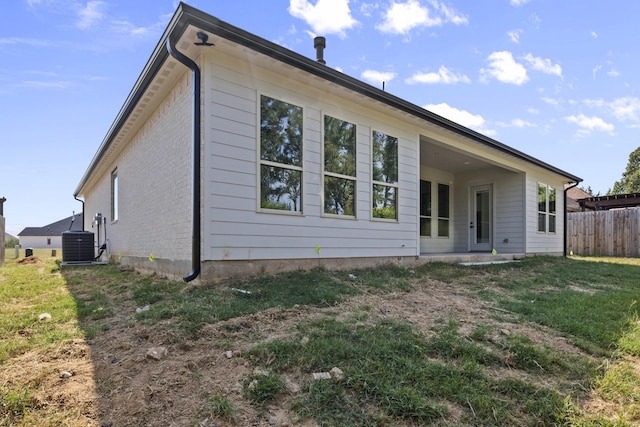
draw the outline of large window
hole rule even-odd
[[[557,215],[556,208],[556,189],[544,184],[538,183],[538,232],[556,233],[556,219]]]
[[[372,170],[373,174],[373,195],[372,200],[373,218],[397,219],[398,189],[398,139],[380,132],[373,131],[372,139],[373,143],[373,166]]]
[[[432,194],[431,182],[426,180],[420,180],[420,236],[425,237],[431,237],[432,235],[431,227],[432,221],[432,201],[431,192]]]
[[[420,180],[420,237],[431,237],[435,235],[440,238],[450,238],[450,185],[439,183],[435,185],[431,181],[425,180]],[[435,227],[435,232],[431,229]]]
[[[450,186],[446,184],[438,183],[438,237],[449,237],[450,229]]]
[[[351,216],[355,216],[356,208],[356,125],[349,122],[328,116],[324,116],[324,213],[329,214]]]
[[[302,108],[288,103],[265,96],[261,96],[260,111],[260,208],[297,212],[302,213],[302,170],[303,112]]]
[[[118,220],[119,212],[118,213],[119,208],[118,203],[118,173],[117,169],[114,169],[111,174],[111,220],[114,222]]]

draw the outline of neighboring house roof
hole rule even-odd
[[[220,20],[208,14],[181,2],[133,88],[75,191],[74,196],[80,195],[85,185],[104,157],[109,152],[128,119],[149,88],[152,82],[169,57],[165,44],[166,39],[179,40],[189,26],[194,26],[204,31],[308,73],[401,111],[417,118],[478,142],[562,176],[570,182],[582,182],[581,178],[553,166],[495,140],[431,112],[423,108],[336,70],[317,61],[292,51]]]
[[[573,212],[583,210],[577,200],[587,198],[593,196],[582,189],[578,187],[572,187],[567,190],[567,211]]]
[[[11,239],[16,238],[10,234],[5,232],[4,235],[5,242]]]
[[[72,224],[73,216],[69,217],[41,227],[27,227],[17,234],[19,237],[38,236],[60,236],[63,232],[68,230],[81,231],[83,227],[81,215],[76,215]]]

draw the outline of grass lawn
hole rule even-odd
[[[372,269],[337,272],[322,269],[196,285],[121,270],[113,265],[61,270],[49,251],[36,250],[34,260],[14,259],[11,249],[0,275],[0,426],[115,426],[134,425],[236,426],[251,425],[392,426],[631,426],[640,424],[640,259],[621,259],[536,257],[506,264],[467,266],[433,263],[411,269],[388,265]],[[160,361],[146,356],[148,348],[162,348]]]

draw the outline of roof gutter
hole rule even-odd
[[[182,278],[186,282],[190,282],[199,276],[201,267],[201,255],[200,251],[201,245],[201,175],[201,108],[201,74],[200,69],[196,63],[185,55],[177,50],[171,41],[170,37],[166,38],[166,46],[168,53],[178,61],[192,70],[193,82],[193,115],[192,119],[193,127],[193,194],[192,199],[193,203],[192,208],[192,272]]]

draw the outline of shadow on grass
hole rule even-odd
[[[338,364],[345,373],[345,380],[325,383],[305,382],[290,406],[300,418],[311,417],[324,425],[393,425],[397,420],[418,426],[452,422],[452,407],[459,425],[539,425],[543,421],[588,426],[589,414],[583,414],[570,402],[583,400],[593,383],[606,391],[605,396],[620,396],[627,383],[629,369],[611,371],[613,375],[599,383],[603,370],[597,371],[583,357],[572,358],[517,334],[496,340],[490,326],[480,324],[470,335],[461,334],[455,318],[430,328],[427,334],[403,319],[367,320],[367,314],[337,320],[338,304],[346,299],[364,293],[383,296],[416,291],[427,292],[436,283],[449,283],[509,314],[514,321],[541,325],[562,335],[585,351],[585,356],[613,360],[618,354],[637,355],[640,333],[637,330],[640,267],[590,261],[542,257],[523,260],[521,263],[466,267],[446,264],[428,264],[414,269],[383,267],[342,273],[319,270],[228,281],[215,285],[182,283],[120,270],[116,265],[35,271],[40,277],[59,276],[49,287],[67,289],[73,300],[62,299],[55,317],[71,323],[76,319],[89,348],[82,354],[66,355],[73,337],[59,335],[57,351],[51,360],[90,358],[91,378],[84,379],[87,400],[92,392],[99,403],[94,415],[84,414],[101,425],[166,425],[173,423],[198,426],[204,419],[242,426],[238,412],[251,413],[264,421],[265,406],[261,403],[249,411],[250,399],[230,401],[236,383],[245,388],[253,367],[267,367],[273,381],[255,378],[260,386],[260,400],[279,395],[284,400],[281,379],[304,372],[330,369]],[[248,346],[243,355],[227,360],[223,352],[245,331],[240,324],[236,335],[228,334],[231,324],[220,330],[208,326],[241,316],[251,316],[274,308],[285,311],[305,307],[329,308],[323,320],[300,318],[296,332],[262,343],[243,337]],[[52,417],[40,400],[18,393],[20,384],[11,389],[2,388],[3,404],[9,403],[21,421],[40,411]],[[145,357],[149,347],[168,347],[169,355],[161,361]],[[78,383],[82,376],[78,372],[65,383],[56,375],[56,385]],[[55,337],[41,345],[48,351],[57,344]],[[36,391],[38,376],[24,381]],[[575,386],[548,386],[550,380]],[[501,379],[487,372],[511,373]],[[15,326],[17,336],[27,329],[24,325]],[[43,311],[51,303],[43,303],[32,310]],[[34,287],[41,300],[50,296]],[[17,356],[27,349],[17,349],[9,357]]]

